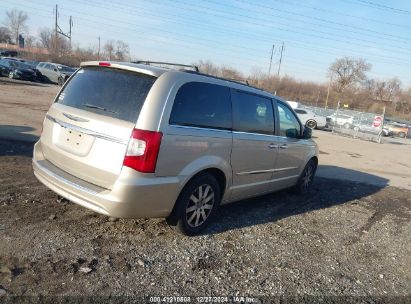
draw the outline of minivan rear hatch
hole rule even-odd
[[[147,95],[157,78],[147,74],[107,67],[87,66],[78,70],[63,88],[48,112],[45,119],[41,139],[41,145],[45,159],[65,171],[79,178],[96,185],[106,188],[111,189],[121,170],[124,157],[129,139]]]

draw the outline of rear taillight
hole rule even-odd
[[[156,165],[158,154],[161,142],[162,134],[161,132],[149,131],[144,130],[134,129],[131,136],[123,163],[123,165],[144,173],[154,173]]]

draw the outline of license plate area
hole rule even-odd
[[[59,126],[59,134],[56,145],[60,148],[66,151],[80,156],[84,156],[88,154],[93,144],[95,137],[91,135],[63,126]]]

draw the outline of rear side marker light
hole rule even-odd
[[[162,137],[162,133],[160,132],[150,131],[135,129],[132,132],[131,137],[128,144],[126,154],[123,163],[123,165],[133,169],[140,172],[147,173],[154,173]]]

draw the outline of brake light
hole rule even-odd
[[[108,62],[99,62],[99,66],[104,66],[109,67],[112,65]]]
[[[123,165],[144,173],[154,173],[156,165],[157,159],[162,137],[162,132],[148,131],[144,130],[134,129],[131,135],[130,140],[128,144],[126,154],[123,163]]]

